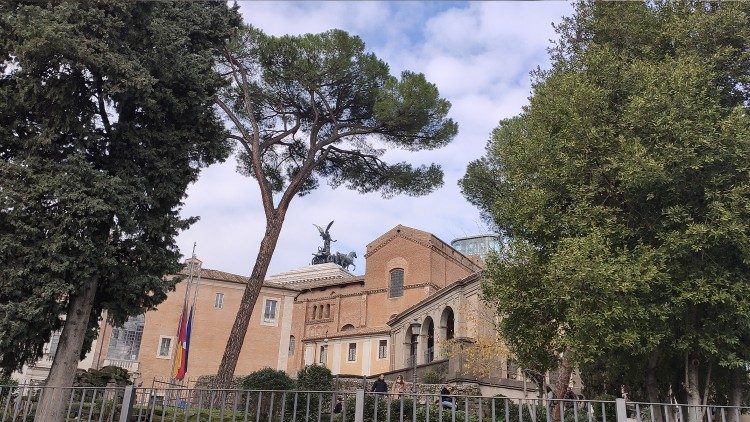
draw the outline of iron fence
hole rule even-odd
[[[294,391],[186,388],[82,387],[56,389],[40,386],[0,386],[0,422],[32,421],[35,417],[40,397],[46,394],[61,394],[65,401],[65,411],[61,421],[129,422],[133,421],[186,422],[213,421],[220,422],[273,422],[277,421],[304,422],[390,422],[394,421],[431,422],[723,422],[739,422],[750,414],[750,408],[711,405],[695,406],[676,404],[630,402],[620,399],[609,401],[577,399],[563,399],[515,398],[466,395],[415,394],[407,393],[399,395],[367,392],[361,389],[354,391]]]
[[[56,395],[56,399],[64,403],[63,416],[65,421],[111,422],[120,421],[123,413],[123,401],[126,391],[126,387],[87,387],[53,388],[38,386],[23,385],[19,386],[0,386],[0,422],[33,421],[37,412],[40,398],[45,395]]]

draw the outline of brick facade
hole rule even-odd
[[[439,313],[451,303],[455,318],[454,332],[469,337],[473,328],[467,326],[466,309],[482,307],[477,296],[480,265],[478,261],[465,256],[430,233],[399,225],[380,236],[366,246],[364,275],[356,276],[333,264],[313,265],[268,277],[253,311],[236,371],[239,376],[266,367],[281,369],[293,376],[304,365],[322,362],[336,374],[366,376],[401,369],[409,352],[405,328],[412,317],[419,316],[422,323],[429,314],[435,324],[435,330],[445,333],[445,321],[441,321]],[[216,373],[248,278],[219,271],[202,268],[192,278],[186,277],[157,309],[146,313],[137,359],[116,360],[108,356],[113,326],[102,324],[98,341],[91,353],[94,368],[112,364],[125,367],[138,374],[141,383],[148,385],[153,379],[170,379],[178,323],[185,299],[196,298],[187,377],[192,380]],[[263,317],[267,300],[276,301],[275,317],[270,321]],[[436,351],[446,335],[436,334]],[[426,343],[418,348],[421,357],[426,350]],[[429,298],[442,298],[437,303]],[[200,261],[188,261],[199,266]]]

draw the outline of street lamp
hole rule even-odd
[[[417,378],[417,347],[418,341],[417,339],[420,333],[421,325],[415,318],[414,321],[410,324],[411,332],[412,348],[413,352],[413,370],[412,389],[414,394],[418,393],[416,384]]]

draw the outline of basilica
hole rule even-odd
[[[479,376],[467,368],[461,351],[470,349],[478,339],[496,337],[494,312],[481,298],[483,259],[486,253],[500,247],[496,234],[457,239],[449,244],[430,233],[401,225],[392,228],[366,245],[364,272],[358,275],[348,271],[350,262],[331,259],[330,243],[329,227],[320,230],[325,244],[318,251],[316,263],[267,277],[257,300],[235,374],[240,376],[265,367],[286,371],[292,377],[305,365],[322,364],[341,377],[372,377],[381,374],[409,373],[415,365],[421,374],[431,373],[443,380],[469,378],[510,388],[520,389],[519,371],[510,359],[498,354],[492,373]],[[157,309],[129,319],[122,327],[102,324],[97,341],[79,368],[98,368],[111,365],[127,368],[142,384],[171,378],[174,354],[177,344],[176,331],[186,302],[193,308],[187,375],[189,381],[216,372],[247,281],[246,277],[208,268],[197,258],[187,259],[182,280]],[[44,377],[56,345],[54,336],[45,349],[47,358],[27,367],[15,376],[23,382]],[[356,256],[356,251],[339,257]]]

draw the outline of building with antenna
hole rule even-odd
[[[499,250],[500,240],[495,234],[460,238],[449,244],[430,233],[399,224],[366,245],[364,274],[355,275],[333,262],[309,265],[267,277],[254,308],[235,373],[239,376],[267,367],[285,371],[292,377],[305,365],[325,365],[336,375],[371,376],[408,370],[416,363],[424,371],[440,371],[446,378],[471,376],[464,368],[461,357],[449,352],[457,344],[461,350],[483,337],[494,336],[494,313],[480,298],[483,258],[488,252]],[[136,384],[148,385],[155,380],[173,380],[173,369],[180,317],[188,304],[194,306],[186,378],[182,383],[216,373],[247,282],[247,277],[207,268],[196,258],[190,258],[180,276],[184,278],[156,309],[130,319],[120,328],[103,323],[97,341],[88,357],[89,367],[98,368],[111,365],[127,368],[134,376]],[[492,373],[484,378],[503,379],[505,384],[513,387],[518,370],[506,356],[498,356]]]

